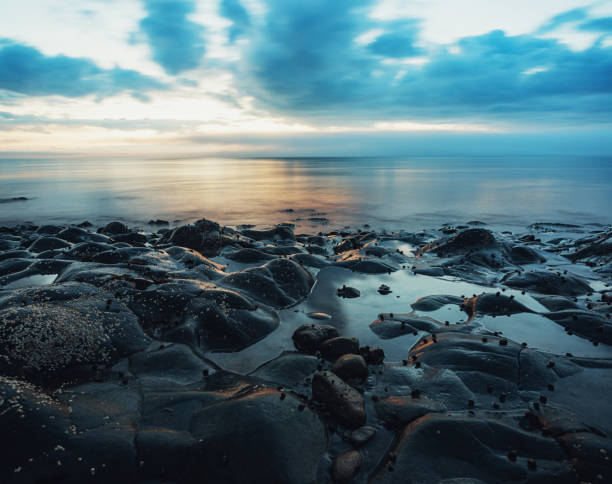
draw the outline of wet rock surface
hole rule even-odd
[[[0,455],[0,483],[171,482],[402,483],[506,482],[609,482],[612,478],[612,420],[607,406],[612,397],[612,278],[609,228],[586,229],[538,223],[520,233],[498,232],[475,221],[464,225],[446,225],[437,231],[414,233],[340,230],[316,234],[294,234],[291,226],[229,228],[205,219],[180,227],[157,219],[148,224],[169,226],[156,233],[117,220],[102,226],[27,225],[0,228],[0,427],[8,444]]]

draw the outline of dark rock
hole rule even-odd
[[[414,398],[410,396],[389,396],[375,401],[375,409],[378,417],[387,427],[401,427],[427,414],[444,412],[447,407],[437,402],[424,397]]]
[[[336,328],[332,326],[320,324],[304,324],[295,331],[292,337],[296,349],[303,352],[313,354],[320,350],[323,343],[328,340],[340,336]]]
[[[348,482],[358,473],[363,461],[362,455],[358,451],[350,450],[337,455],[332,464],[332,475],[333,479],[339,482]]]
[[[510,315],[518,313],[533,313],[533,311],[514,299],[499,293],[495,294],[491,293],[484,293],[480,295],[467,299],[462,303],[461,307],[470,317],[474,317],[478,315],[493,315],[497,316],[506,315]]]
[[[93,261],[98,254],[114,249],[109,244],[92,242],[82,242],[76,244],[69,250],[65,251],[65,258],[86,261]]]
[[[117,221],[108,223],[105,227],[99,229],[99,233],[103,233],[111,236],[128,233],[130,229],[126,225]]]
[[[572,253],[565,255],[568,259],[575,261],[591,257],[600,256],[607,256],[612,254],[612,232],[607,231],[603,233],[595,238],[596,239],[584,247]]]
[[[292,255],[290,259],[303,266],[318,268],[322,268],[331,265],[325,259],[309,254],[300,253]]]
[[[289,227],[284,225],[279,225],[273,229],[267,230],[242,230],[241,233],[245,236],[258,241],[263,240],[293,240],[294,238],[293,230]]]
[[[393,318],[389,315],[380,315],[381,319],[375,320],[370,324],[370,328],[376,335],[382,339],[390,339],[419,331],[436,332],[440,330],[440,324],[433,319],[425,316],[419,316],[415,314],[409,315],[393,315]]]
[[[0,204],[18,202],[23,201],[27,201],[30,199],[29,198],[22,196],[18,196],[20,197],[4,198],[0,199]]]
[[[348,286],[342,286],[344,287],[338,289],[336,294],[340,297],[347,298],[356,298],[360,296],[360,292],[358,289]]]
[[[346,354],[339,357],[335,362],[332,368],[333,372],[345,381],[354,380],[364,381],[368,375],[368,369],[365,361],[362,356],[354,354]]]
[[[69,243],[59,238],[53,237],[41,237],[33,242],[30,246],[28,250],[35,253],[38,253],[49,250],[67,248],[71,246]]]
[[[174,245],[189,248],[195,250],[207,257],[216,256],[221,248],[232,245],[243,246],[249,246],[245,242],[225,234],[224,230],[217,223],[204,219],[193,224],[181,226],[171,231],[168,235],[164,236],[161,242],[166,243],[170,243]]]
[[[590,432],[567,432],[559,438],[559,443],[572,460],[572,465],[576,472],[576,479],[582,482],[612,482],[612,465],[610,461],[610,455],[612,455],[612,445],[610,439]]]
[[[486,249],[497,248],[499,244],[490,230],[474,228],[465,230],[452,237],[446,237],[426,245],[418,250],[417,255],[418,256],[428,252],[433,252],[439,255],[447,256],[451,255],[464,254],[471,250]]]
[[[33,256],[28,250],[11,249],[13,250],[8,250],[0,253],[0,262],[11,259],[27,259]]]
[[[224,256],[231,260],[244,263],[251,263],[270,260],[277,258],[274,256],[266,253],[256,249],[247,248],[245,249],[240,249],[236,251],[232,252],[225,253]]]
[[[378,260],[365,260],[351,260],[333,263],[333,265],[346,268],[356,272],[367,274],[384,274],[397,271],[397,268],[385,262]]]
[[[17,273],[26,269],[32,265],[33,261],[32,259],[12,258],[0,262],[0,277],[9,275]],[[6,284],[10,281],[2,281]]]
[[[463,302],[462,298],[456,296],[446,295],[431,295],[418,299],[415,303],[411,304],[412,309],[420,311],[428,312],[437,310],[441,308],[446,305],[452,304],[459,305]]]
[[[348,251],[361,248],[363,244],[359,237],[351,237],[344,240],[334,246],[333,250],[335,254],[339,254]]]
[[[412,271],[416,274],[425,275],[433,277],[440,277],[445,275],[444,269],[441,267],[434,266],[430,266],[428,267],[417,267]]]
[[[350,428],[357,428],[363,426],[366,420],[366,416],[363,398],[361,394],[332,373],[326,371],[315,373],[312,382],[312,393],[314,399],[324,404],[329,411],[344,425]]]
[[[572,300],[566,297],[560,296],[540,296],[534,298],[547,309],[554,312],[566,310],[571,309],[579,309],[579,305]]]
[[[107,236],[103,234],[90,232],[81,228],[77,227],[68,227],[57,234],[57,237],[62,239],[73,243],[84,242],[95,242],[110,243],[111,239]]]
[[[118,304],[108,307],[106,303],[108,296],[97,292],[68,294],[57,300],[49,300],[49,291],[44,289],[25,290],[20,294],[30,302],[26,307],[19,304],[19,296],[5,302],[0,310],[0,369],[6,374],[22,374],[35,381],[51,373],[62,371],[77,365],[92,363],[110,363],[121,357],[146,348],[150,342],[138,324],[136,317],[123,306]]]
[[[409,474],[411,481],[420,483],[461,482],[452,478],[473,479],[467,482],[498,482],[502,475],[505,482],[528,482],[525,461],[531,457],[538,461],[539,482],[573,482],[572,472],[563,452],[555,440],[522,430],[511,420],[431,414],[414,422],[401,432],[391,451],[395,457],[395,472],[389,472],[388,466],[381,466],[371,478],[370,483],[403,483]],[[508,447],[517,451],[523,465],[517,465],[505,457]],[[532,477],[528,480],[536,482],[538,477]]]
[[[251,268],[232,274],[224,278],[223,283],[240,290],[257,300],[277,308],[281,308],[295,304],[308,295],[314,283],[314,278],[305,268],[288,259],[275,259],[261,267]]]
[[[575,309],[570,309],[556,312],[544,313],[543,315],[561,325],[565,328],[577,334],[595,341],[607,344],[612,344],[612,321],[604,316],[595,312]]]
[[[306,407],[300,412],[296,411],[301,402],[289,393],[282,401],[279,392],[268,388],[252,389],[242,392],[239,397],[208,406],[195,415],[190,425],[190,433],[199,441],[200,464],[206,471],[206,482],[225,483],[262,482],[283,482],[301,484],[308,484],[316,481],[316,473],[319,461],[327,446],[326,429],[315,412]]]
[[[511,275],[502,279],[503,283],[512,288],[530,290],[542,294],[558,295],[563,296],[574,296],[586,294],[593,291],[586,281],[579,277],[573,274],[561,275],[555,272],[540,270],[534,270]]]
[[[283,385],[292,388],[303,388],[303,384],[305,380],[313,375],[320,363],[320,361],[314,356],[290,352],[285,352],[278,357],[266,363],[253,371],[250,375],[265,380]]]
[[[44,225],[37,228],[36,233],[43,235],[55,235],[59,233],[63,228],[62,226],[52,225]]]
[[[334,361],[341,356],[348,354],[359,354],[359,343],[356,338],[340,337],[340,336],[325,340],[321,345],[320,350],[323,355],[326,359]]]
[[[480,336],[454,333],[438,333],[436,345],[423,341],[413,347],[410,352],[411,357],[416,357],[418,361],[433,367],[450,369],[464,378],[464,372],[468,373],[465,378],[470,379],[474,378],[473,372],[490,375],[529,390],[537,390],[545,388],[549,383],[553,383],[558,378],[555,373],[546,368],[548,357],[536,351],[522,348],[517,344],[507,340],[505,345],[498,344],[502,339],[495,337],[488,337],[489,343],[482,342]],[[573,370],[568,368],[569,373]]]
[[[191,482],[193,478],[191,472],[199,467],[200,449],[197,441],[188,431],[180,431],[165,427],[141,426],[136,435],[135,444],[138,450],[138,454],[141,475],[146,478],[160,482],[166,481],[168,476],[172,476],[179,482]]]
[[[372,365],[379,365],[384,362],[385,354],[383,349],[378,347],[369,346],[365,346],[360,348],[360,353],[362,357],[363,357],[367,364]]]
[[[547,259],[541,253],[534,249],[530,247],[520,246],[515,246],[511,248],[509,256],[513,263],[518,265],[544,263]]]
[[[117,242],[122,242],[127,243],[133,246],[142,246],[147,243],[148,240],[146,236],[140,233],[136,232],[129,232],[127,233],[113,235],[113,239]]]
[[[210,375],[212,367],[193,352],[193,350],[186,346],[177,344],[170,344],[159,350],[152,350],[136,353],[130,357],[130,372],[136,375],[143,380],[154,380],[165,383],[169,382],[184,385],[201,381],[204,370],[208,370]]]
[[[349,437],[352,444],[356,447],[361,447],[365,445],[369,441],[373,438],[376,433],[376,428],[371,426],[363,426],[351,432]]]

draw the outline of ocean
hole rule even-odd
[[[207,218],[226,225],[249,224],[261,226],[284,222],[295,224],[298,229],[308,229],[370,225],[375,228],[415,230],[474,220],[507,227],[522,226],[535,222],[584,223],[612,223],[612,158],[580,157],[482,157],[411,158],[279,158],[137,159],[80,160],[76,159],[0,159],[0,199],[27,197],[27,201],[0,202],[0,225],[29,221],[36,223],[77,223],[86,220],[98,224],[119,220],[142,227],[152,219],[163,219],[175,224]]]

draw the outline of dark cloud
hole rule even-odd
[[[533,107],[532,101],[548,99],[552,110],[556,96],[565,96],[570,103],[582,96],[612,94],[612,85],[609,80],[612,75],[612,51],[598,46],[579,52],[573,51],[556,40],[537,38],[529,35],[509,36],[502,31],[494,31],[484,35],[464,38],[459,43],[460,53],[454,54],[447,51],[440,51],[420,70],[409,73],[398,88],[406,102],[410,100],[417,105],[435,105],[439,103],[462,106],[484,106],[492,109],[510,104],[513,109],[528,111]],[[533,70],[538,68],[545,69],[539,72]]]
[[[248,13],[239,0],[221,0],[220,5],[220,14],[233,22],[233,23],[229,30],[228,35],[229,39],[232,43],[248,29],[251,23],[249,14]]]
[[[79,97],[93,94],[99,97],[104,97],[126,92],[137,98],[143,99],[147,91],[166,88],[158,81],[135,71],[118,68],[104,69],[87,59],[62,56],[46,56],[35,48],[0,38],[0,90],[32,96],[59,95],[67,97]]]
[[[251,38],[242,67],[245,72],[246,90],[255,89],[256,96],[267,104],[280,108],[307,109],[329,108],[358,100],[363,88],[373,76],[372,72],[377,59],[363,47],[356,44],[354,39],[364,32],[364,13],[356,10],[372,2],[363,0],[313,0],[305,2],[288,2],[284,0],[271,0],[267,2],[268,14],[265,22]]]
[[[418,41],[418,22],[375,22],[364,11],[372,2],[340,0],[333,2],[318,0],[297,3],[280,0],[269,0],[266,23],[250,39],[249,47],[240,65],[243,88],[255,96],[265,107],[298,116],[333,117],[359,116],[364,119],[405,118],[463,118],[489,116],[507,117],[521,113],[553,113],[559,119],[586,113],[604,117],[612,111],[612,50],[598,43],[584,51],[574,51],[560,41],[529,35],[508,36],[503,30],[460,39],[458,52],[452,52],[444,46],[431,47],[425,54],[429,61],[421,66],[384,61],[413,56],[420,51],[414,46]],[[364,46],[355,42],[356,37],[373,28],[381,28],[386,32],[369,45]],[[549,22],[550,26],[584,18],[585,12],[580,9],[557,16]]]
[[[203,37],[204,27],[188,18],[195,10],[195,4],[193,0],[143,0],[147,16],[140,21],[140,29],[146,35],[153,53],[153,59],[164,68],[166,72],[173,75],[197,67],[205,51],[205,45]]]

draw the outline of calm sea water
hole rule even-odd
[[[144,226],[150,218],[186,222],[206,217],[227,225],[293,222],[301,228],[321,227],[321,218],[328,218],[330,227],[368,223],[375,227],[416,229],[477,219],[498,225],[519,226],[538,221],[576,223],[592,222],[612,223],[612,158],[550,157],[530,157],[520,158],[483,157],[479,158],[406,158],[400,159],[366,158],[258,159],[124,160],[0,160],[0,199],[25,196],[29,201],[0,203],[0,225],[28,221],[41,223],[90,221],[97,224],[116,219]]]

